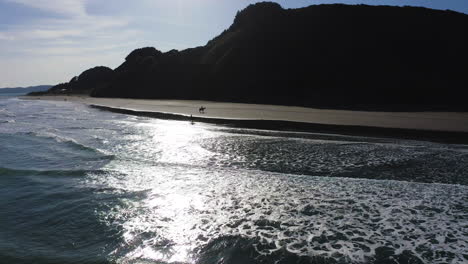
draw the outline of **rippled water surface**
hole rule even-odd
[[[468,146],[422,142],[304,133],[250,130],[178,121],[160,120],[111,113],[68,102],[27,101],[9,97],[0,98],[0,263],[468,263]]]

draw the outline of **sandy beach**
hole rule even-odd
[[[180,119],[188,119],[192,114],[193,120],[218,123],[224,119],[224,123],[242,122],[251,128],[254,122],[271,122],[269,128],[291,126],[308,130],[320,130],[317,132],[338,132],[358,134],[356,130],[360,130],[364,135],[375,134],[411,138],[444,138],[449,141],[452,137],[456,142],[468,136],[468,112],[377,112],[365,111],[332,110],[287,106],[250,104],[181,100],[154,100],[107,98],[95,98],[84,96],[26,96],[21,99],[64,101],[76,102],[120,112],[158,117]],[[207,107],[203,115],[198,110],[200,106]],[[388,132],[382,134],[383,130]]]

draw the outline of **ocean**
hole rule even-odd
[[[25,100],[4,95],[0,100],[0,263],[207,263],[442,263],[468,263],[468,146],[403,140],[236,128],[183,121],[163,120],[112,113],[70,102]]]

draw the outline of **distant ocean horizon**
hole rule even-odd
[[[28,93],[0,93],[0,96],[5,97],[15,97],[25,95]]]
[[[12,95],[0,94],[0,263],[198,263],[202,264],[219,263],[354,263],[358,264],[385,263],[466,263],[468,208],[468,146],[405,140],[236,128],[183,121],[153,119],[104,111],[81,104],[62,101],[22,100]]]

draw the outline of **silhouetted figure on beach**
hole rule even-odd
[[[193,119],[193,117],[194,116],[190,115],[190,123],[193,125],[195,123]]]
[[[202,106],[199,108],[199,113],[204,114],[205,112],[205,110],[206,108]]]

